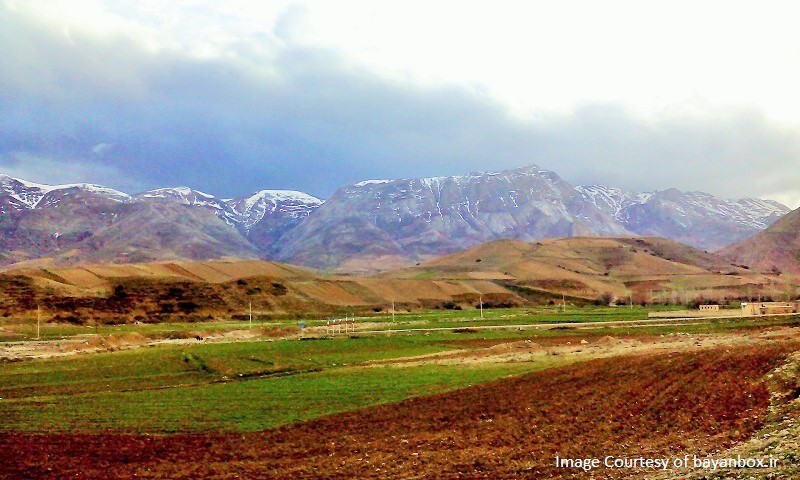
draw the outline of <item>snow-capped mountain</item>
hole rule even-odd
[[[682,192],[673,188],[644,194],[598,185],[573,187],[554,172],[531,166],[506,171],[431,178],[367,180],[342,187],[326,202],[300,191],[264,190],[239,198],[222,198],[187,187],[162,188],[132,196],[116,190],[91,184],[49,186],[0,175],[0,263],[6,264],[41,257],[82,261],[138,261],[181,258],[218,258],[222,256],[257,256],[324,268],[380,268],[391,263],[415,261],[501,238],[536,240],[549,237],[645,235],[661,236],[707,250],[715,250],[758,233],[790,210],[774,201],[751,199],[730,200],[699,192]]]
[[[224,201],[212,195],[187,187],[172,187],[152,190],[135,195],[136,201],[143,202],[165,202],[208,209],[228,224],[237,228],[241,228],[241,222],[237,213],[233,208]]]
[[[616,188],[598,185],[576,187],[585,200],[611,215],[628,230],[636,234],[667,237],[697,247],[709,250],[716,250],[753,235],[762,230],[790,211],[788,207],[774,201],[748,198],[742,199],[725,199],[701,192],[682,192],[674,188],[662,191],[642,193],[629,192]]]
[[[309,213],[319,207],[324,201],[303,192],[284,190],[262,190],[250,196],[236,199],[225,199],[226,204],[234,210],[245,229],[249,231],[254,226],[268,216],[279,214],[293,218],[301,219],[307,217]]]
[[[243,198],[225,200],[227,204],[236,212],[236,220],[243,235],[267,257],[272,257],[275,252],[279,239],[294,229],[323,204],[322,200],[303,192],[283,190],[262,190],[254,194]]]
[[[278,239],[296,226],[324,202],[319,199],[303,192],[287,190],[262,190],[251,195],[238,198],[221,199],[209,194],[186,187],[164,188],[142,193],[136,196],[137,201],[162,201],[203,208],[210,210],[221,219],[238,230],[240,234],[266,255],[271,254]]]
[[[531,166],[513,170],[457,176],[413,179],[363,181],[342,188],[305,221],[283,239],[276,256],[282,260],[328,268],[365,255],[398,257],[415,260],[428,256],[446,253],[497,238],[516,238],[525,240],[582,235],[623,235],[629,233],[610,215],[584,200],[579,192],[553,172]]]
[[[224,199],[187,187],[163,188],[141,193],[133,197],[123,192],[93,184],[44,185],[2,175],[0,183],[0,263],[10,263],[40,257],[54,257],[67,263],[86,261],[145,261],[181,258],[204,259],[228,256],[249,257],[265,254],[260,251],[262,244],[267,251],[272,242],[296,225],[321,204],[321,200],[301,192],[273,190],[266,190],[239,199]]]
[[[221,199],[206,193],[186,187],[174,187],[153,190],[136,195],[136,201],[152,201],[157,200],[208,208],[214,211],[217,215],[228,223],[246,232],[263,220],[271,216],[283,216],[299,219],[305,218],[312,211],[322,204],[322,200],[302,192],[286,190],[263,190],[245,197],[225,199]]]
[[[132,197],[120,191],[98,185],[85,183],[58,185],[53,186],[30,182],[5,175],[0,175],[0,212],[25,210],[57,205],[61,201],[79,196],[90,196],[118,202],[132,202]]]
[[[219,210],[227,210],[225,202],[218,199],[214,196],[188,187],[174,187],[170,188],[162,188],[148,191],[135,195],[137,200],[144,201],[157,199],[179,203],[185,205],[204,206]]]

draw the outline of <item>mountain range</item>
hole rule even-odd
[[[705,250],[718,250],[759,233],[790,211],[775,201],[752,199],[729,200],[698,192],[681,192],[674,188],[650,193],[629,192],[607,186],[573,186],[549,170],[529,166],[512,170],[447,177],[363,181],[342,187],[325,202],[301,191],[265,190],[240,198],[221,198],[186,187],[164,188],[132,195],[93,184],[42,185],[0,174],[0,263],[7,265],[70,265],[89,262],[123,263],[181,259],[202,260],[230,257],[271,259],[318,268],[345,271],[372,271],[405,265],[505,237],[529,241],[552,237],[648,235],[672,239]]]

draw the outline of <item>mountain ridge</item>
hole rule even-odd
[[[221,198],[186,186],[155,189],[133,195],[98,185],[84,183],[50,186],[0,174],[0,232],[5,238],[0,251],[0,264],[9,264],[41,257],[53,257],[56,262],[105,261],[126,261],[121,257],[132,254],[125,238],[102,237],[107,258],[97,257],[98,253],[81,243],[115,223],[117,231],[144,231],[155,234],[205,238],[209,259],[242,255],[342,271],[366,271],[383,269],[420,261],[500,238],[512,238],[529,241],[545,238],[584,236],[663,236],[706,250],[717,250],[758,233],[790,210],[771,200],[747,199],[728,200],[700,192],[684,192],[674,189],[640,193],[599,185],[571,185],[552,171],[531,165],[510,170],[424,178],[364,180],[345,185],[325,201],[300,191],[263,189],[243,197]],[[120,208],[121,205],[168,203],[206,212],[190,215],[198,229],[183,221],[177,229],[159,233],[165,224],[154,209]],[[139,259],[160,260],[158,248],[148,248],[145,239],[137,235]],[[168,245],[164,259],[175,260],[177,243],[154,237],[152,243]],[[130,230],[118,226],[132,214],[137,226]],[[194,248],[191,260],[202,260],[203,242]],[[65,260],[65,251],[91,252],[72,256]],[[226,230],[204,213],[210,214],[233,231]],[[171,210],[177,221],[181,210]]]

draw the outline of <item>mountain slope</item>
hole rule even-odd
[[[227,199],[221,199],[206,193],[186,187],[172,187],[153,190],[139,194],[135,197],[138,202],[158,201],[205,208],[213,212],[227,223],[239,229],[245,236],[249,236],[251,230],[263,222],[280,226],[278,236],[295,225],[322,204],[322,200],[302,192],[283,190],[263,190],[246,197]],[[261,226],[260,231],[270,230],[270,227]]]
[[[133,198],[122,192],[102,186],[84,183],[52,186],[35,183],[0,174],[0,214],[15,211],[20,211],[56,205],[62,201],[99,199],[110,200],[118,202],[131,202]]]
[[[749,238],[723,249],[720,253],[723,257],[733,262],[744,264],[761,271],[778,271],[796,274],[800,273],[800,208],[784,216],[768,228]]]
[[[39,259],[48,264],[74,264],[84,262],[134,262],[182,259],[203,260],[234,256],[246,258],[267,255],[247,239],[252,239],[265,250],[280,236],[292,228],[323,202],[302,192],[268,190],[240,199],[223,199],[186,187],[164,188],[142,193],[133,197],[121,192],[97,185],[81,184],[49,186],[0,175],[0,264],[11,264]]]
[[[302,192],[282,190],[262,190],[248,197],[226,200],[226,204],[236,212],[236,221],[248,240],[262,251],[265,256],[272,257],[277,248],[278,240],[298,225],[313,212],[323,204],[322,200]]]
[[[160,205],[149,203],[137,203],[123,206],[117,211],[122,221],[116,221],[96,231],[89,237],[77,244],[71,250],[56,257],[70,264],[95,263],[115,259],[114,263],[145,262],[160,260],[203,260],[227,257],[254,258],[258,256],[257,250],[221,219],[208,211],[176,204]]]
[[[767,227],[789,211],[787,207],[773,201],[746,198],[735,200],[722,199],[702,192],[682,192],[676,189],[647,193],[635,193],[602,186],[577,186],[583,197],[619,221],[626,229],[639,235],[659,236],[676,240],[703,249],[716,251],[730,244],[751,236]]]
[[[317,267],[335,267],[359,257],[397,256],[413,260],[446,253],[491,239],[502,238],[527,239],[581,235],[620,235],[628,233],[614,218],[582,199],[581,194],[552,172],[531,166],[502,172],[418,179],[364,181],[342,188],[290,235],[282,239],[276,258],[286,261],[302,263]]]
[[[227,257],[257,257],[257,250],[228,225],[209,211],[173,204],[101,202],[96,200],[92,202],[61,203],[58,207],[46,207],[27,212],[0,216],[0,228],[4,233],[0,238],[0,245],[4,254],[3,263],[10,264],[44,257],[59,265],[71,265],[92,262],[140,262],[157,260],[190,259],[200,260]]]

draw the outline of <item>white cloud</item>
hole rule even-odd
[[[796,19],[800,17],[800,5],[790,1],[744,2],[714,1],[643,2],[630,0],[537,2],[523,1],[464,2],[451,0],[387,2],[341,0],[334,2],[317,0],[257,2],[238,0],[219,2],[207,0],[156,1],[42,0],[36,2],[6,0],[7,4],[60,27],[65,32],[80,30],[103,36],[124,35],[153,50],[178,50],[205,58],[235,55],[242,43],[263,43],[252,50],[273,51],[282,40],[279,36],[291,32],[292,43],[333,49],[380,74],[420,83],[471,85],[510,105],[516,112],[568,111],[583,103],[614,102],[643,114],[656,115],[676,104],[699,100],[718,106],[733,105],[759,108],[773,118],[800,124],[800,98],[794,92],[800,80],[800,38],[796,34]]]
[[[105,143],[99,143],[92,147],[92,152],[96,155],[100,156],[107,152],[113,148],[113,144]]]
[[[236,195],[230,188],[289,186],[326,196],[339,184],[364,178],[451,174],[539,163],[574,183],[601,182],[633,189],[693,188],[727,196],[765,196],[796,204],[794,171],[800,171],[800,97],[794,93],[800,81],[800,37],[795,36],[795,5],[783,1],[744,5],[727,2],[454,2],[278,1],[272,2],[188,0],[173,1],[0,0],[0,87],[10,94],[0,98],[3,148],[39,152],[24,162],[0,161],[35,181],[46,171],[58,181],[118,181],[198,182],[197,187]],[[759,165],[759,175],[740,174]],[[119,169],[97,165],[100,158]],[[4,17],[3,5],[17,12]],[[69,162],[54,162],[49,158],[74,158]]]
[[[42,184],[53,185],[79,183],[94,183],[134,192],[140,191],[140,186],[136,181],[132,181],[118,170],[112,166],[95,163],[88,163],[82,159],[55,159],[51,157],[24,152],[16,152],[0,155],[0,173]]]

